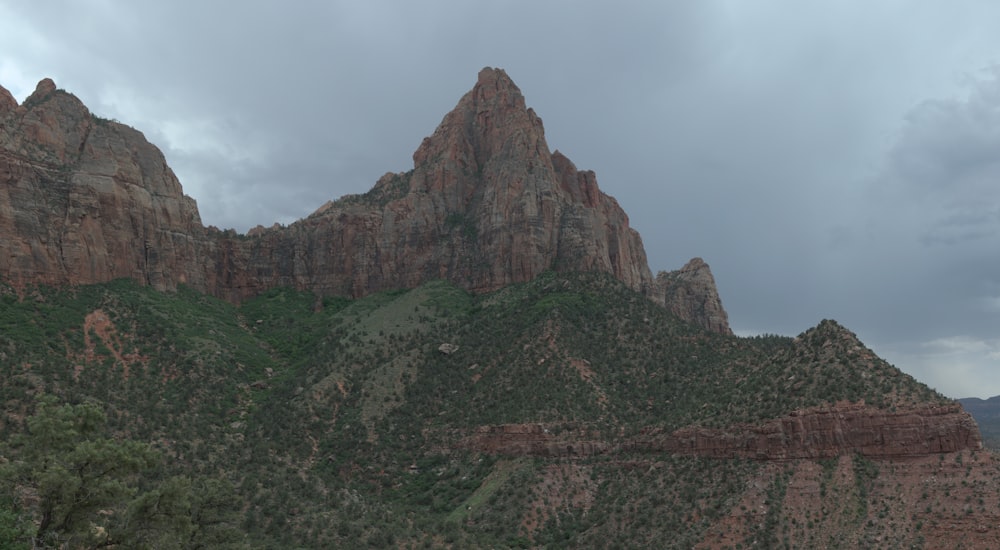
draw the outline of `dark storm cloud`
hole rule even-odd
[[[956,99],[926,101],[915,107],[907,117],[899,138],[889,154],[884,173],[877,182],[886,186],[891,203],[883,206],[890,208],[895,205],[908,214],[897,222],[909,232],[923,260],[929,264],[946,264],[954,272],[950,280],[962,282],[961,291],[973,302],[985,292],[1000,283],[1000,257],[989,252],[1000,248],[1000,154],[1000,73],[992,69],[980,79],[971,82],[968,96]]]
[[[243,231],[257,224],[290,223],[342,194],[365,192],[384,172],[410,169],[412,152],[472,85],[480,67],[504,67],[545,122],[548,142],[584,169],[595,169],[602,189],[616,197],[643,236],[652,269],[675,269],[695,255],[710,262],[735,330],[796,334],[825,318],[837,318],[897,365],[953,396],[1000,394],[998,316],[1000,312],[998,159],[1000,155],[1000,87],[989,67],[1000,62],[1000,41],[992,23],[1000,19],[1000,4],[967,0],[953,3],[635,2],[260,2],[61,2],[0,3],[0,82],[22,100],[42,77],[51,76],[98,114],[132,124],[162,149],[207,223]]]
[[[997,307],[1000,292],[1000,232],[1000,177],[1000,81],[996,70],[991,69],[969,77],[963,96],[923,101],[908,112],[877,176],[873,179],[864,209],[875,235],[852,249],[851,256],[877,265],[876,273],[864,280],[872,300],[868,306],[852,305],[860,327],[883,343],[883,352],[926,382],[953,395],[992,395],[1000,382],[1000,311]]]

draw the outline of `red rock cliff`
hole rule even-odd
[[[730,458],[735,457],[765,459],[826,458],[848,453],[859,453],[864,456],[882,458],[912,456],[981,449],[982,445],[978,428],[972,417],[958,405],[926,405],[888,411],[862,405],[841,403],[829,406],[796,411],[786,417],[770,420],[758,425],[738,425],[722,429],[684,428],[664,437],[653,437],[648,441],[649,449],[714,458]]]
[[[442,277],[472,291],[483,292],[531,279],[546,270],[607,272],[689,320],[723,333],[729,330],[711,278],[700,277],[681,292],[666,292],[654,284],[641,239],[616,201],[599,190],[594,172],[578,170],[562,153],[549,151],[541,121],[503,70],[485,68],[475,85],[413,154],[414,168],[406,173],[384,175],[369,192],[327,203],[312,215],[285,228],[258,229],[245,236],[203,228],[194,201],[185,195],[159,150],[132,128],[94,117],[79,100],[45,79],[22,106],[0,87],[0,233],[0,278],[15,285],[91,283],[127,276],[165,290],[183,283],[235,302],[282,284],[322,293],[359,297],[382,289],[411,287]],[[674,296],[684,302],[672,307]],[[710,296],[696,296],[708,288]]]
[[[679,270],[670,272],[661,271],[657,275],[651,293],[654,300],[663,305],[679,317],[690,320],[709,330],[725,334],[732,334],[728,321],[728,316],[722,305],[713,276],[708,265],[700,258],[694,258]]]
[[[978,428],[973,419],[958,405],[921,405],[888,411],[860,404],[839,403],[834,405],[801,410],[758,424],[739,424],[723,428],[687,427],[666,434],[652,430],[642,435],[622,441],[606,441],[580,431],[562,431],[559,435],[540,424],[484,426],[459,439],[456,446],[488,453],[522,456],[586,456],[622,452],[661,453],[716,458],[744,458],[765,460],[808,459],[826,458],[854,453],[873,458],[894,458],[981,449],[982,445]]]
[[[195,202],[183,194],[180,183],[167,165],[161,152],[133,128],[94,117],[76,97],[55,88],[52,80],[41,80],[35,92],[18,107],[5,89],[0,94],[0,280],[16,285],[39,284],[94,283],[127,276],[165,290],[186,281],[202,288],[209,287],[199,266],[209,249]]]

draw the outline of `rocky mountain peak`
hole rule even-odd
[[[513,91],[520,99],[522,107],[524,103],[520,90],[503,69],[490,67],[485,67],[478,72],[477,83],[473,90],[485,91],[485,95],[490,95],[491,90],[504,93]]]
[[[38,83],[34,92],[27,97],[20,107],[6,111],[6,115],[14,118],[7,127],[2,140],[5,149],[12,150],[33,160],[50,162],[63,167],[77,161],[92,124],[92,115],[85,105],[74,95],[58,89],[52,79],[44,78]]]
[[[454,112],[460,116],[471,118],[473,139],[476,146],[478,159],[484,164],[497,156],[535,158],[547,156],[548,152],[541,120],[532,109],[526,107],[525,99],[520,90],[502,69],[484,68],[479,74],[476,85],[459,103]]]
[[[520,90],[502,69],[486,68],[480,71],[476,86],[462,97],[454,109],[446,115],[433,134],[424,140],[413,156],[416,169],[444,162],[450,168],[477,179],[493,162],[514,159],[524,159],[551,165],[545,158],[549,155],[541,120],[526,105]]]
[[[821,346],[829,346],[835,344],[839,346],[858,346],[862,345],[856,334],[851,331],[836,321],[831,319],[823,319],[816,326],[809,329],[796,338],[801,341],[808,341]]]
[[[57,90],[57,87],[52,79],[46,77],[39,81],[34,92],[27,98],[26,103],[31,103],[39,100]]]
[[[475,291],[486,291],[533,278],[547,269],[609,272],[636,290],[648,289],[652,281],[639,235],[629,227],[628,219],[615,200],[599,191],[593,172],[580,172],[564,155],[550,153],[541,119],[527,106],[520,90],[502,69],[483,68],[473,89],[464,95],[414,154],[414,170],[407,175],[409,193],[394,206],[439,220],[446,220],[444,227],[429,227],[425,235],[409,238],[409,242],[426,241],[439,250],[431,256],[448,256],[450,279],[463,281],[463,286]]]
[[[834,364],[846,357],[850,358],[853,364],[865,365],[868,369],[888,365],[878,358],[874,352],[863,344],[856,334],[834,320],[824,319],[817,325],[807,330],[795,338],[795,348],[807,350],[824,363]]]

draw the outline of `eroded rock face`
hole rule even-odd
[[[670,272],[660,271],[657,275],[652,293],[653,299],[681,318],[699,325],[708,330],[724,334],[732,334],[728,321],[728,316],[722,305],[713,276],[708,265],[700,258],[694,258],[679,270]]]
[[[17,108],[18,105],[16,100],[8,90],[2,86],[0,86],[0,115],[2,115]]]
[[[20,107],[8,93],[0,93],[0,207],[0,279],[12,284],[87,284],[125,276],[167,290],[180,283],[237,302],[274,286],[287,285],[324,294],[357,297],[390,288],[411,288],[433,279],[446,279],[477,293],[532,279],[546,270],[607,272],[686,319],[723,333],[729,330],[707,267],[685,269],[667,285],[654,284],[640,237],[614,199],[600,191],[593,172],[578,170],[568,158],[547,148],[541,119],[527,106],[519,89],[501,69],[485,68],[474,86],[415,152],[413,170],[383,176],[369,192],[329,202],[308,217],[287,227],[256,228],[245,236],[203,227],[195,203],[184,192],[159,150],[134,129],[93,116],[81,102],[46,78]]]
[[[788,416],[756,425],[739,425],[723,429],[687,428],[675,431],[667,437],[651,438],[650,449],[697,456],[719,458],[787,459],[800,458],[828,458],[847,453],[858,453],[864,456],[883,458],[913,456],[981,449],[982,445],[978,428],[971,416],[958,405],[928,405],[893,411],[886,411],[859,404],[838,404],[833,406],[797,411]]]
[[[146,141],[140,132],[122,125],[94,117],[76,97],[55,88],[53,81],[45,79],[20,107],[5,110],[0,128],[0,252],[0,279],[14,285],[96,283],[127,276],[162,289],[174,288],[177,282],[189,281],[205,289],[206,285],[202,271],[197,268],[210,249],[194,200],[186,197],[160,151]]]
[[[621,452],[660,453],[715,458],[744,458],[762,460],[817,459],[856,453],[872,458],[895,458],[982,449],[978,428],[971,416],[958,405],[925,405],[888,411],[860,404],[840,403],[834,405],[797,411],[787,416],[757,424],[740,424],[723,428],[688,427],[667,434],[651,431],[631,439],[614,443],[594,438],[580,432],[557,433],[542,424],[524,424],[481,427],[458,441],[457,447],[495,454],[552,457],[587,456]]]

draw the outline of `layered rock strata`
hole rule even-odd
[[[723,429],[689,428],[678,430],[665,437],[652,437],[649,442],[649,450],[716,458],[790,459],[809,458],[828,458],[847,453],[856,453],[873,458],[890,458],[982,449],[982,445],[978,428],[971,416],[958,405],[928,405],[888,411],[859,404],[839,404],[834,406],[796,411],[785,417],[771,420],[757,425],[738,425]]]
[[[94,117],[76,97],[56,89],[51,79],[41,81],[35,91],[18,107],[3,89],[0,103],[0,280],[12,285],[97,283],[125,276],[166,290],[183,281],[206,290],[210,288],[204,263],[210,257],[213,241],[202,225],[195,202],[183,194],[181,186],[160,152],[137,131],[126,126]]]
[[[556,430],[542,424],[524,424],[484,426],[459,439],[457,447],[495,454],[520,456],[563,457],[586,456],[614,453],[660,453],[715,458],[742,458],[762,460],[817,459],[855,453],[872,458],[894,458],[981,449],[982,443],[975,421],[958,405],[926,405],[888,411],[859,404],[840,403],[835,405],[795,411],[787,416],[757,424],[740,424],[722,428],[686,427],[666,434],[651,430],[639,436],[620,441],[606,441],[575,430],[556,434]]]

